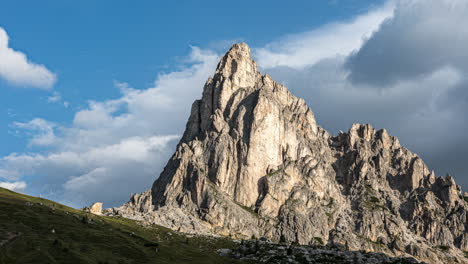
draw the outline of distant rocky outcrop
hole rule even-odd
[[[354,124],[348,132],[334,136],[317,125],[312,111],[303,100],[292,95],[287,88],[259,72],[246,44],[242,43],[233,46],[220,61],[213,77],[206,82],[201,99],[194,102],[185,132],[173,156],[150,190],[133,196],[130,202],[112,211],[124,216],[166,226],[183,232],[220,234],[240,238],[255,236],[301,244],[311,244],[319,239],[330,245],[339,244],[348,246],[350,250],[362,250],[382,252],[392,256],[409,255],[430,263],[468,263],[464,255],[468,248],[467,204],[459,187],[451,176],[437,177],[418,156],[400,145],[398,139],[388,134],[386,130],[377,130],[369,125]]]
[[[97,215],[101,215],[103,212],[103,207],[102,209],[103,203],[99,202],[95,202],[97,203],[93,203],[90,207],[87,207],[83,208],[83,210],[91,213]]]

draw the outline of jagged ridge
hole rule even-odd
[[[391,255],[410,254],[422,260],[434,263],[457,260],[466,263],[463,252],[468,250],[467,205],[461,196],[461,190],[450,176],[444,178],[435,176],[418,156],[400,145],[399,141],[384,130],[377,131],[369,125],[355,124],[350,130],[335,137],[317,125],[313,113],[303,100],[294,96],[283,86],[275,82],[267,75],[260,74],[246,44],[242,43],[233,46],[220,61],[213,77],[206,82],[201,99],[194,102],[185,132],[174,154],[150,191],[133,196],[130,202],[115,211],[122,215],[164,225],[185,232],[212,233],[237,237],[263,236],[275,240],[284,239],[302,244],[314,243],[317,237],[332,243],[346,244],[353,250],[361,249],[384,252]]]

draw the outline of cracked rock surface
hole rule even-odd
[[[184,134],[174,154],[150,190],[133,196],[129,202],[121,207],[112,209],[110,213],[161,225],[183,232],[193,233],[227,235],[237,238],[264,237],[276,241],[283,239],[288,242],[308,245],[319,239],[330,245],[345,244],[352,250],[363,250],[379,252],[392,256],[411,256],[429,263],[467,263],[468,239],[467,203],[459,187],[451,176],[439,177],[415,154],[400,145],[398,139],[388,134],[386,130],[376,130],[370,125],[354,124],[348,132],[333,136],[317,124],[313,113],[304,100],[296,97],[285,87],[259,72],[246,43],[233,45],[220,61],[214,74],[205,84],[201,99],[194,101]]]

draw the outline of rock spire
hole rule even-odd
[[[462,252],[468,251],[467,204],[452,177],[437,177],[417,155],[400,145],[398,139],[388,134],[386,130],[376,130],[370,125],[354,124],[348,132],[333,136],[317,125],[312,111],[303,100],[292,95],[287,88],[260,73],[250,54],[250,49],[245,43],[236,44],[222,57],[212,78],[208,79],[203,89],[202,98],[193,103],[185,132],[174,154],[150,190],[133,196],[130,202],[114,210],[118,214],[166,226],[183,232],[219,234],[242,238],[254,236],[268,238],[277,242],[280,238],[301,244],[315,243],[318,238],[330,244],[339,243],[353,250],[379,251],[391,255],[411,255],[429,263],[468,263]]]

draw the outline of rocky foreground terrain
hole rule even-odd
[[[317,124],[312,111],[303,100],[296,97],[285,87],[259,72],[246,44],[240,43],[233,46],[220,61],[213,77],[206,82],[201,99],[194,102],[185,132],[173,156],[150,190],[133,196],[130,202],[108,212],[189,233],[226,235],[235,238],[265,237],[271,240],[307,245],[319,240],[329,245],[345,245],[352,251],[362,250],[385,253],[391,256],[411,256],[429,263],[467,263],[468,239],[467,202],[459,187],[451,176],[437,177],[418,156],[399,144],[398,139],[388,134],[386,130],[376,130],[370,125],[354,124],[348,132],[333,136]]]
[[[382,253],[377,253],[361,251],[350,251],[346,247],[333,245],[329,246],[315,245],[302,246],[296,245],[273,244],[269,241],[253,240],[242,241],[240,246],[234,250],[228,249],[219,249],[218,253],[222,256],[230,257],[244,262],[280,264],[285,263],[299,264],[312,263],[329,263],[352,264],[417,264],[422,263],[410,257],[390,257]]]

